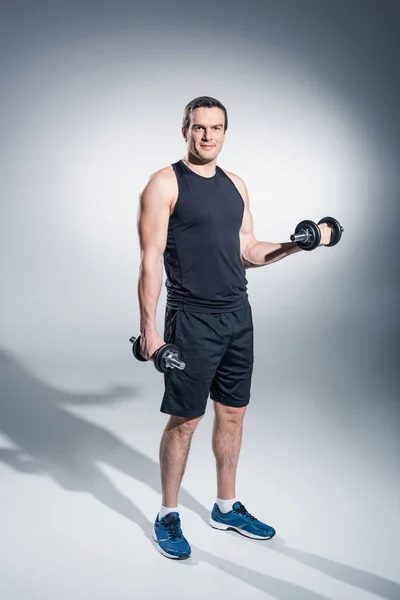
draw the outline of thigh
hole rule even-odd
[[[210,393],[210,397],[214,400],[233,407],[241,407],[245,406],[249,403],[254,360],[254,343],[253,324],[251,307],[249,306],[232,314],[232,332],[231,341],[224,354],[219,365],[212,383]]]
[[[167,343],[173,343],[177,345],[182,359],[186,366],[184,370],[173,369],[169,370],[164,374],[165,390],[161,406],[161,412],[177,416],[190,417],[198,417],[203,415],[205,411],[211,384],[221,360],[226,350],[229,338],[229,333],[227,329],[225,337],[221,328],[221,318],[217,315],[198,313],[191,313],[184,311],[167,309],[165,323],[164,338]]]

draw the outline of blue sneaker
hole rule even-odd
[[[185,537],[183,535],[181,528],[181,523],[178,512],[170,512],[160,520],[158,514],[154,524],[153,537],[158,546],[159,551],[165,556],[169,558],[181,560],[189,558],[191,554],[191,548]]]
[[[249,513],[241,502],[235,502],[232,507],[232,510],[227,513],[222,513],[215,502],[209,522],[212,527],[221,530],[234,530],[247,537],[255,539],[271,539],[276,533],[275,529],[257,519]]]

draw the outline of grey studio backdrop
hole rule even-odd
[[[56,404],[89,416],[94,404],[122,400],[128,408],[124,432],[134,431],[137,442],[150,438],[156,462],[159,431],[165,418],[158,413],[163,384],[150,365],[137,364],[130,355],[129,336],[139,331],[137,284],[139,257],[136,223],[139,189],[152,172],[182,157],[181,118],[184,105],[198,94],[215,96],[227,106],[230,124],[219,164],[240,175],[248,185],[257,238],[261,240],[287,241],[298,221],[332,215],[345,226],[339,246],[300,253],[271,266],[247,271],[256,335],[252,411],[245,417],[252,432],[245,443],[246,452],[257,452],[257,440],[273,431],[290,457],[301,449],[290,445],[293,431],[307,440],[311,461],[319,462],[321,472],[329,459],[346,473],[346,465],[356,460],[362,481],[372,480],[371,495],[378,488],[386,490],[376,507],[377,514],[398,500],[399,416],[399,165],[400,125],[399,40],[400,10],[398,2],[300,0],[183,3],[177,2],[15,2],[1,2],[0,15],[1,112],[0,211],[1,318],[0,335],[0,440],[6,462],[8,449],[21,448],[31,457],[38,448],[30,427],[39,413],[42,427],[52,429]],[[165,292],[163,288],[156,320],[161,334]],[[148,412],[143,426],[134,416],[141,406]],[[380,559],[394,571],[394,560],[383,551]],[[107,407],[109,423],[113,424],[112,409]]]

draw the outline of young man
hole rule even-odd
[[[166,342],[176,343],[187,366],[184,370],[171,369],[165,376],[165,390],[160,410],[170,416],[161,440],[160,459],[162,490],[162,507],[155,520],[153,536],[161,553],[170,558],[182,559],[190,557],[191,549],[181,530],[178,505],[178,494],[185,469],[193,434],[205,411],[208,395],[213,400],[215,412],[212,445],[216,459],[217,479],[217,498],[211,513],[210,524],[217,529],[233,528],[246,536],[258,539],[270,539],[276,530],[252,516],[236,497],[235,482],[242,435],[242,423],[249,400],[253,365],[253,327],[251,307],[248,300],[245,268],[268,265],[301,250],[296,243],[280,243],[260,242],[254,237],[252,218],[246,186],[240,177],[217,166],[217,158],[224,144],[228,122],[226,109],[219,101],[209,97],[198,97],[185,107],[182,131],[187,148],[185,158],[153,174],[141,193],[138,218],[141,259],[138,287],[140,315],[141,351],[147,360]],[[165,316],[164,339],[157,333],[155,325],[156,311],[162,283],[163,263],[166,271],[167,302]],[[327,225],[321,224],[321,245],[329,244],[331,231]]]

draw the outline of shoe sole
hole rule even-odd
[[[176,560],[185,560],[189,558],[190,558],[190,554],[186,553],[183,553],[179,556],[177,556],[169,554],[163,550],[159,544],[158,540],[154,531],[153,529],[153,533],[152,536],[157,546],[158,551],[164,556],[171,559]]]
[[[214,529],[223,530],[230,530],[235,531],[244,536],[253,539],[267,540],[273,538],[276,532],[269,536],[261,536],[254,534],[252,534],[238,527],[232,526],[233,525],[228,525],[215,521],[210,517],[209,523]]]

